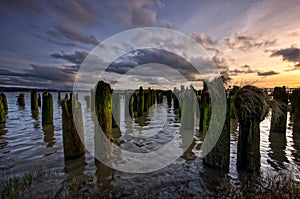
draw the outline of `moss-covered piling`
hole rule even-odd
[[[82,110],[81,105],[78,101],[74,101],[73,107],[72,105],[72,100],[70,99],[68,100],[64,100],[62,103],[62,125],[63,135],[64,157],[67,158],[75,158],[80,156],[85,153],[84,140],[84,132],[82,116]]]
[[[1,93],[2,101],[4,108],[6,114],[8,111],[8,104],[6,95],[3,93]]]
[[[42,107],[42,125],[51,124],[53,124],[53,101],[52,94],[49,92],[43,92]]]
[[[38,92],[36,90],[32,90],[31,93],[31,110],[34,111],[38,110]]]
[[[278,104],[282,114],[281,113],[278,117],[276,114],[276,110],[272,110],[271,126],[270,131],[273,132],[286,133],[287,125],[287,118],[288,100],[288,95],[285,89],[285,87],[276,87],[274,88],[273,97],[274,103],[276,103]]]
[[[262,90],[256,87],[252,86],[245,86],[239,90],[236,97],[235,106],[237,110],[239,125],[238,150],[237,148],[237,165],[238,169],[244,170],[252,172],[260,170],[260,122],[264,120],[264,119],[268,113],[270,107],[269,96]]]
[[[111,88],[109,84],[103,81],[99,81],[96,87],[95,96],[95,109],[97,118],[100,126],[103,131],[107,137],[111,140],[113,136],[112,131],[112,99]]]
[[[6,122],[6,115],[4,106],[3,102],[2,95],[0,95],[0,124],[2,124]]]

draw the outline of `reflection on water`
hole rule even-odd
[[[50,169],[55,169],[63,179],[63,183],[72,184],[73,178],[92,178],[89,183],[93,184],[96,192],[107,193],[114,191],[122,192],[121,196],[146,197],[150,195],[154,197],[169,197],[184,190],[200,197],[215,191],[215,187],[225,176],[224,172],[212,169],[203,165],[200,156],[202,139],[197,126],[194,132],[185,132],[180,129],[180,123],[179,110],[173,110],[173,106],[168,106],[165,98],[162,104],[154,105],[141,117],[131,117],[124,113],[124,97],[121,97],[120,107],[121,111],[119,128],[113,128],[114,141],[121,149],[141,153],[160,149],[167,143],[176,138],[176,147],[183,152],[179,158],[167,167],[153,172],[142,174],[134,174],[117,171],[95,160],[92,155],[94,148],[93,140],[95,127],[90,109],[86,108],[86,103],[82,103],[83,113],[86,128],[85,135],[85,144],[90,151],[80,158],[71,160],[64,160],[61,123],[61,109],[59,103],[54,103],[54,124],[41,126],[41,108],[36,112],[32,112],[26,108],[30,106],[30,94],[26,93],[25,97],[26,105],[24,109],[20,109],[15,100],[16,93],[7,93],[9,111],[6,125],[0,126],[0,169],[3,176],[14,175],[37,168]],[[299,173],[300,167],[300,132],[293,132],[291,121],[285,134],[269,133],[270,125],[270,117],[261,123],[261,165],[262,171],[292,173],[300,179]],[[231,120],[231,148],[229,177],[233,180],[238,180],[243,174],[236,171],[236,154],[238,130],[238,120]],[[115,163],[125,161],[120,150],[112,150],[109,156],[114,158]],[[184,151],[185,146],[191,140],[192,144]],[[57,99],[57,94],[53,93],[53,98]],[[85,93],[78,98],[84,99]],[[51,175],[47,181],[51,181]]]

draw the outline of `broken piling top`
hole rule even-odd
[[[273,99],[281,102],[287,104],[288,102],[288,93],[286,91],[285,86],[281,87],[275,87],[274,90],[273,95]]]
[[[53,124],[53,101],[52,94],[49,92],[43,92],[42,107],[42,124],[44,125],[49,124]]]
[[[237,109],[237,113],[239,120],[250,120],[263,121],[269,112],[270,104],[269,96],[261,89],[253,86],[245,86],[239,90],[236,97],[235,104],[235,108]]]
[[[1,93],[2,101],[4,108],[4,109],[7,114],[8,110],[8,107],[7,98],[5,94],[3,93]]]
[[[109,139],[112,139],[112,99],[111,88],[109,84],[103,81],[99,81],[96,87],[95,98],[95,106],[97,118],[100,126],[103,131]]]
[[[31,93],[31,110],[38,110],[38,92],[36,90],[32,90]]]
[[[274,88],[273,97],[273,105],[272,109],[271,128],[271,132],[275,132],[284,133],[286,132],[287,124],[287,119],[288,99],[288,95],[286,92],[285,87],[276,87]],[[276,105],[278,107],[273,107]]]

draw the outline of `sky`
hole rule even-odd
[[[252,84],[261,87],[271,88],[276,86],[299,87],[300,83],[300,2],[296,0],[192,0],[188,1],[180,0],[165,1],[161,0],[129,0],[103,1],[89,0],[85,1],[73,0],[1,0],[0,5],[0,86],[34,87],[45,88],[72,89],[75,81],[79,78],[88,79],[95,75],[99,79],[99,74],[94,74],[94,68],[90,68],[88,73],[79,73],[80,67],[88,55],[92,54],[101,43],[118,34],[135,28],[150,27],[158,27],[170,29],[187,35],[200,44],[208,57],[218,68],[221,75],[231,78],[227,86]],[[176,84],[168,79],[170,73],[181,83],[180,79],[197,84],[202,79],[190,64],[192,60],[200,59],[201,55],[190,57],[184,53],[180,54],[160,49],[135,49],[114,60],[106,71],[106,80],[119,85],[123,88],[134,87],[142,83],[148,86],[167,85],[173,86]],[[176,46],[175,40],[170,46]],[[101,55],[95,55],[102,61]],[[189,45],[181,45],[188,49]],[[130,43],[125,40],[124,45]]]

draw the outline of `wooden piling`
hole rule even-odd
[[[236,98],[236,95],[238,91],[240,88],[238,86],[234,86],[230,92],[229,93],[230,105],[229,110],[230,108],[230,118],[237,119],[237,114],[234,103]]]
[[[167,102],[168,106],[171,107],[172,103],[172,92],[173,91],[169,90],[166,92]]]
[[[41,96],[38,92],[38,106],[41,107]]]
[[[43,92],[42,107],[42,125],[51,124],[53,124],[53,101],[52,94],[49,92]]]
[[[192,130],[192,134],[193,133],[194,125],[194,112],[195,114],[194,107],[194,98],[193,93],[190,89],[189,91],[184,91],[183,96],[181,111],[181,128],[184,129]]]
[[[0,95],[0,124],[6,123],[6,115],[4,106],[3,102],[2,95]]]
[[[64,155],[65,159],[78,157],[85,153],[84,140],[84,132],[82,116],[82,110],[80,102],[76,101],[75,101],[73,107],[72,104],[72,100],[70,99],[68,100],[64,100],[62,103],[62,121],[63,139]]]
[[[3,93],[1,93],[2,101],[4,108],[6,114],[8,111],[8,107],[7,98],[5,94]]]
[[[228,98],[227,103],[226,117],[222,131],[219,138],[217,142],[213,148],[207,155],[203,160],[205,164],[206,164],[214,168],[220,169],[228,171],[229,170],[230,156],[230,112],[231,102],[230,98]],[[222,121],[221,117],[220,120],[214,122]]]
[[[294,104],[293,121],[293,133],[300,133],[300,90],[297,90],[297,94],[295,98]]]
[[[84,99],[86,103],[87,108],[90,109],[91,107],[91,97],[89,95],[85,95],[87,96],[84,96]]]
[[[276,114],[276,110],[272,110],[271,126],[270,130],[271,132],[286,133],[287,125],[287,118],[288,100],[288,95],[286,92],[285,87],[275,87],[274,89],[273,96],[273,100],[275,100],[279,105],[279,109],[280,107],[282,115],[281,113],[278,117]]]
[[[113,93],[112,100],[112,114],[113,112],[112,117],[113,117],[112,120],[113,124],[112,125],[113,128],[118,127],[119,127],[120,123],[120,94],[118,93]]]
[[[38,92],[36,90],[32,90],[31,93],[31,110],[34,111],[38,110]]]
[[[139,88],[138,97],[138,106],[137,115],[139,116],[143,116],[144,108],[144,92],[142,86]]]
[[[96,88],[95,95],[95,109],[97,118],[100,126],[104,133],[108,138],[110,141],[113,137],[112,130],[112,99],[111,88],[109,84],[103,81],[99,81]]]
[[[200,112],[199,127],[199,131],[205,134],[208,128],[210,120],[210,115],[211,111],[210,106],[210,102],[209,91],[207,86],[204,82],[204,87],[201,93],[201,97],[199,105]]]
[[[25,106],[25,94],[24,93],[20,93],[17,99],[17,102],[19,106]]]
[[[268,113],[270,107],[269,96],[262,90],[256,87],[252,86],[245,86],[239,90],[236,97],[235,106],[237,110],[239,125],[238,150],[237,148],[237,165],[238,169],[244,170],[252,172],[260,170],[260,122],[264,120],[264,119]]]

